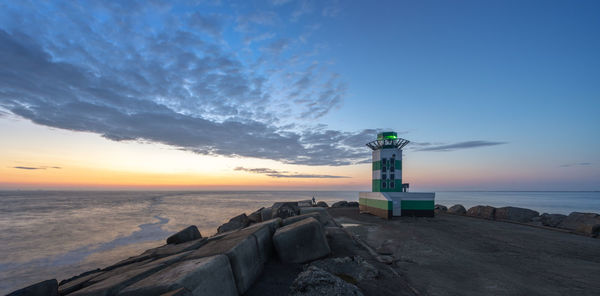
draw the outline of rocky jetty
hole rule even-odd
[[[276,202],[271,207],[258,209],[249,215],[244,213],[232,218],[226,223],[218,227],[217,234],[210,237],[203,237],[196,226],[192,225],[168,237],[165,245],[148,250],[137,256],[128,258],[105,268],[86,272],[58,283],[55,279],[41,282],[13,292],[8,295],[71,295],[75,296],[106,295],[243,295],[257,280],[263,271],[264,266],[274,255],[281,262],[290,264],[309,263],[329,256],[331,252],[325,229],[340,228],[326,210],[327,205],[322,202],[314,206],[311,200],[297,202]],[[290,289],[291,295],[309,295],[316,290],[331,295],[363,295],[356,286],[325,270],[322,263],[320,267],[312,266],[299,275]],[[352,208],[352,204],[344,202],[342,206]]]
[[[568,215],[544,213],[541,215],[536,211],[530,209],[515,207],[502,207],[498,208],[480,205],[472,207],[467,210],[460,204],[450,207],[448,210],[444,211],[445,206],[441,205],[436,205],[436,214],[446,213],[457,215],[463,215],[491,220],[515,222],[560,229],[569,231],[573,233],[594,237],[600,236],[600,215],[595,213],[587,213],[573,212]]]

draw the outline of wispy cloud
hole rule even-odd
[[[257,66],[242,59],[237,52],[213,37],[223,34],[226,24],[220,15],[186,14],[175,15],[170,4],[157,4],[142,2],[134,4],[97,2],[98,9],[87,9],[67,3],[61,6],[61,17],[54,17],[54,3],[45,2],[29,8],[6,6],[0,13],[0,108],[38,124],[67,130],[93,132],[113,141],[147,141],[161,143],[200,154],[265,158],[294,164],[317,165],[345,165],[362,162],[366,158],[364,147],[347,145],[345,139],[361,135],[364,131],[346,132],[308,125],[309,120],[322,117],[340,106],[347,89],[339,75],[328,71],[323,67],[314,70],[308,65],[321,64],[305,55],[291,70],[279,64],[262,63]],[[267,11],[244,14],[235,18],[239,27],[251,31],[253,26],[270,26],[279,23],[279,15]],[[287,52],[295,43],[282,37],[269,44],[271,52]],[[292,99],[287,89],[291,85],[300,91],[297,102]],[[98,10],[105,12],[100,19],[92,14]],[[297,67],[309,68],[308,72],[298,74]],[[35,19],[36,23],[20,23],[25,19]]]
[[[593,164],[590,162],[580,162],[578,163],[572,163],[560,165],[560,167],[567,167],[584,166],[590,166]]]
[[[264,174],[271,177],[278,178],[351,178],[346,176],[329,175],[317,174],[310,174],[292,173],[285,171],[279,171],[267,168],[253,168],[237,167],[233,170],[238,171],[244,171],[252,173],[260,174]]]
[[[419,143],[418,145],[425,148],[417,148],[416,151],[437,151],[444,152],[465,149],[483,147],[501,145],[506,144],[506,142],[496,142],[488,141],[476,140],[474,141],[468,141],[451,144],[436,145],[429,143]]]
[[[53,166],[41,166],[37,167],[27,166],[15,166],[14,169],[29,170],[37,170],[54,169],[61,169],[61,167]]]

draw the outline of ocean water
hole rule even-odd
[[[105,267],[125,258],[139,254],[145,250],[162,245],[169,235],[189,225],[196,225],[204,236],[215,234],[217,227],[232,217],[244,212],[248,214],[263,206],[270,206],[273,202],[311,199],[313,196],[330,204],[340,200],[356,201],[359,193],[350,191],[340,192],[274,192],[202,192],[62,191],[0,191],[0,295],[33,283],[50,278],[61,280],[88,270]],[[568,214],[573,211],[600,213],[600,192],[436,192],[436,203],[447,205],[462,204],[467,208],[479,204],[497,206],[514,206],[528,208],[543,212]]]

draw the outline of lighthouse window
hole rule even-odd
[[[387,183],[388,182],[384,181],[382,183],[382,188],[387,188]]]
[[[395,186],[395,182],[391,181],[393,182],[390,182],[390,188],[394,188]]]
[[[382,174],[382,180],[386,180],[387,179],[387,175],[385,174],[386,173]]]
[[[394,174],[390,174],[390,180],[394,180],[395,179],[395,175]]]
[[[386,158],[382,158],[381,161],[382,171],[383,171],[387,170],[386,166],[387,160]]]
[[[394,166],[391,166],[390,168],[390,172],[394,172]]]

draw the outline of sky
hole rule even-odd
[[[403,151],[403,180],[416,190],[600,190],[600,22],[598,1],[242,1],[0,1],[0,189],[150,189],[173,190],[371,190],[371,150],[364,145],[382,131],[394,131],[411,142]]]

